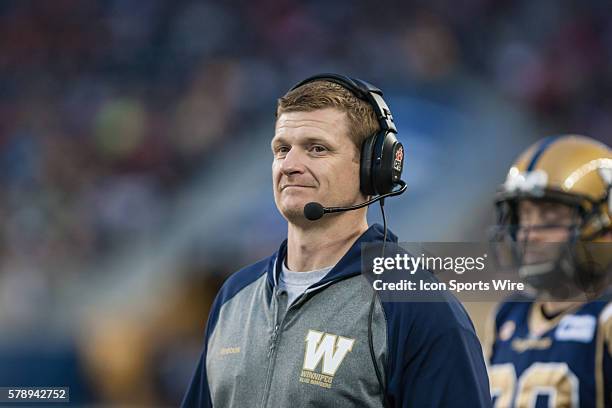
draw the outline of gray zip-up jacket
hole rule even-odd
[[[361,273],[361,244],[383,242],[383,231],[381,225],[374,225],[365,232],[331,271],[321,280],[310,287],[287,309],[286,294],[277,290],[278,275],[286,252],[286,240],[275,254],[232,275],[225,283],[214,301],[207,324],[203,351],[191,383],[182,403],[183,407],[402,407],[489,407],[491,402],[486,370],[480,346],[469,318],[459,302],[451,297],[447,301],[423,303],[411,302],[384,302],[375,294],[371,284]],[[389,234],[392,241],[398,241],[394,234]]]

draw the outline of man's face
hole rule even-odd
[[[577,223],[577,214],[574,208],[560,203],[543,201],[521,200],[518,207],[519,217],[519,227],[517,238],[519,242],[528,243],[525,249],[524,264],[531,264],[550,261],[556,258],[562,249],[563,244],[570,238],[570,227]]]
[[[554,202],[526,200],[521,200],[518,207],[519,215],[519,241],[527,240],[531,242],[565,242],[569,237],[569,233],[568,228],[576,223],[577,219],[577,215],[575,209],[565,204]]]
[[[288,221],[298,222],[304,220],[303,209],[306,204],[313,201],[318,202],[325,206],[343,206],[358,203],[364,198],[359,189],[359,157],[356,147],[348,135],[348,121],[345,113],[333,108],[329,108],[308,112],[289,112],[281,114],[276,122],[275,135],[271,143],[274,158],[272,167],[273,179],[273,187],[275,202],[279,210]]]

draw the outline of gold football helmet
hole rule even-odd
[[[500,188],[496,197],[498,228],[495,240],[512,244],[513,258],[519,269],[520,276],[539,292],[547,292],[551,294],[562,287],[555,296],[567,297],[577,292],[568,289],[568,284],[582,292],[598,292],[607,281],[612,254],[610,239],[612,228],[612,151],[609,147],[588,137],[576,135],[565,135],[546,138],[536,143],[523,152],[509,170],[505,182]],[[553,202],[567,205],[575,211],[576,217],[572,225],[562,227],[567,228],[568,241],[562,244],[556,243],[558,249],[549,260],[529,263],[525,254],[534,243],[525,238],[525,234],[516,234],[521,228],[519,204],[522,200]],[[553,244],[544,242],[541,246]]]

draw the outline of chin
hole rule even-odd
[[[295,223],[300,223],[305,220],[304,211],[305,205],[317,199],[313,198],[299,197],[301,198],[294,197],[289,198],[287,197],[279,203],[277,203],[277,207],[282,216],[288,221]]]
[[[299,196],[295,195],[293,196],[289,196],[283,197],[280,201],[281,204],[280,207],[283,211],[283,212],[288,211],[292,212],[298,210],[303,211],[304,206],[308,203],[312,201],[317,201],[315,198],[304,195]]]
[[[285,208],[280,210],[281,214],[289,223],[298,224],[303,224],[306,220],[303,210],[303,206],[298,208],[297,207]]]

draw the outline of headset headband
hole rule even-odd
[[[312,76],[301,81],[292,87],[289,91],[292,91],[307,83],[317,81],[326,81],[335,83],[343,87],[353,93],[356,97],[369,103],[373,108],[382,131],[397,133],[391,112],[383,98],[383,92],[378,88],[365,81],[359,79],[332,73],[323,73]]]

